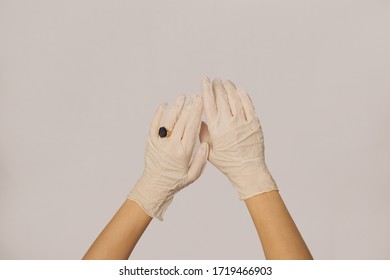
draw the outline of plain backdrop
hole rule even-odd
[[[246,89],[252,98],[264,130],[267,164],[294,219],[314,257],[318,259],[390,259],[390,124],[390,1],[379,0],[215,1],[146,1],[78,0],[56,1],[0,0],[0,259],[80,259],[122,203],[142,172],[147,135],[153,113],[162,101],[170,103],[180,94],[200,94],[201,77],[229,79]],[[258,237],[246,208],[229,182],[214,166],[208,164],[201,178],[177,195],[166,213],[164,222],[152,221],[132,254],[131,259],[251,259],[264,258]]]

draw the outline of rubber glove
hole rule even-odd
[[[264,152],[264,142],[262,130],[253,105],[249,95],[241,88],[236,88],[232,82],[228,81],[222,83],[221,79],[216,79],[211,83],[207,77],[202,80],[202,93],[204,105],[204,110],[207,120],[207,125],[203,121],[200,133],[200,140],[203,142],[208,142],[210,146],[209,161],[216,167],[225,174],[239,193],[240,199],[244,200],[262,193],[278,189],[276,184],[266,166]]]
[[[162,221],[165,211],[172,201],[174,196],[177,192],[193,182],[201,175],[208,157],[208,143],[202,143],[198,148],[191,163],[190,163],[200,126],[203,109],[203,104],[201,96],[193,96],[188,104],[183,108],[185,101],[185,96],[179,96],[166,117],[162,120],[167,104],[163,104],[159,107],[154,116],[148,138],[145,156],[145,165],[143,174],[129,194],[127,198],[137,202],[149,216],[157,218]],[[159,128],[163,127],[172,132],[170,136],[162,138],[159,135]]]

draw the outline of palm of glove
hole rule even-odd
[[[143,178],[147,179],[152,187],[154,192],[159,192],[160,194],[155,196],[158,198],[169,198],[188,184],[188,170],[191,157],[191,153],[186,152],[180,142],[168,141],[164,139],[157,139],[154,141],[148,138],[148,142],[145,155],[145,167],[143,175]]]
[[[258,120],[254,120],[248,123],[244,122],[231,122],[230,127],[220,129],[218,126],[214,129],[210,129],[210,134],[212,141],[212,147],[209,158],[210,162],[227,176],[234,184],[238,183],[240,177],[249,175],[253,173],[258,172],[265,167],[264,160],[264,143],[261,128]]]

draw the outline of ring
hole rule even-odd
[[[161,138],[168,137],[171,135],[171,131],[168,130],[164,127],[160,127],[159,130],[159,135]]]

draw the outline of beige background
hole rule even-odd
[[[319,259],[390,259],[390,189],[390,30],[390,1],[380,1],[308,1],[112,1],[106,0],[30,1],[0,0],[0,259],[79,259],[116,211],[142,172],[146,137],[153,112],[162,101],[172,102],[178,94],[199,94],[201,78],[205,75],[229,79],[246,88],[252,96],[264,130],[268,165],[295,220],[314,256]],[[199,180],[176,196],[163,222],[153,221],[134,251],[132,259],[252,259],[264,258],[256,233],[246,209],[229,183],[210,163]]]

